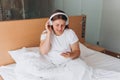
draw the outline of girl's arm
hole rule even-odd
[[[49,52],[51,44],[50,43],[50,34],[48,34],[47,33],[46,38],[45,40],[41,40],[40,43],[40,53],[43,54],[47,54]]]
[[[46,39],[45,40],[41,40],[40,43],[40,53],[43,54],[47,54],[49,51],[51,47],[50,40],[51,35],[52,31],[51,26],[49,26],[49,21],[47,21],[45,25],[45,27],[47,31],[45,34],[46,34]]]
[[[79,57],[80,55],[80,54],[79,41],[75,42],[75,43],[71,45],[71,52],[62,53],[61,55],[67,58],[70,58],[75,59]]]

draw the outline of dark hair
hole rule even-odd
[[[64,15],[60,14],[55,16],[50,20],[54,21],[58,19],[63,19],[61,20],[67,21],[67,17]],[[61,12],[62,13],[66,13],[63,11],[58,9],[54,11],[53,14],[56,13]],[[65,29],[70,27],[67,25],[66,24]]]

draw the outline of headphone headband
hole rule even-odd
[[[67,14],[60,12],[56,12],[58,13],[53,13],[55,14],[51,15],[49,19],[50,25],[52,25],[52,20],[51,20],[54,16],[59,15],[63,15],[67,18],[66,23],[67,26],[69,23],[69,19]]]

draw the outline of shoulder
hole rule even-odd
[[[65,34],[69,36],[70,38],[74,37],[72,38],[77,37],[76,33],[71,29],[66,29]]]
[[[68,33],[76,33],[71,29],[65,29],[65,32]]]

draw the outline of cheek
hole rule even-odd
[[[62,27],[62,30],[65,30],[65,27]]]
[[[62,28],[65,29],[65,27]]]
[[[53,29],[55,32],[57,29],[57,27],[54,26]]]
[[[56,29],[56,26],[53,26],[53,29]]]

